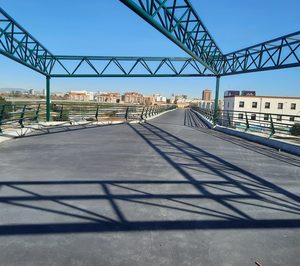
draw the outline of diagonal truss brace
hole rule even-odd
[[[53,66],[54,62],[54,56],[40,43],[30,34],[12,18],[2,9],[0,7],[0,53],[7,57],[20,63],[44,75],[48,75],[49,74],[48,70]]]
[[[222,75],[229,75],[238,74],[261,71],[280,69],[286,68],[299,67],[300,65],[300,31],[287,35],[265,42],[234,52],[225,55],[225,60],[221,66],[218,71]]]
[[[191,58],[149,57],[116,57],[94,56],[70,56],[56,55],[55,58],[56,59],[55,63],[50,71],[50,76],[53,77],[185,77],[214,76],[214,74],[195,60]]]

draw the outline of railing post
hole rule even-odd
[[[247,117],[247,112],[245,112],[246,124],[246,131],[250,128],[248,116]]]
[[[49,122],[50,120],[50,111],[51,113],[50,107],[51,103],[50,86],[50,76],[47,76],[46,79],[46,121]]]
[[[20,116],[19,123],[22,129],[23,128],[24,128],[23,120],[24,120],[25,113],[26,109],[26,105],[24,105],[23,109]]]
[[[125,113],[125,118],[127,122],[128,119],[129,108],[128,106]]]
[[[39,118],[40,104],[38,104],[37,111],[36,109],[34,120],[38,123],[39,122]]]
[[[270,120],[271,132],[269,138],[271,138],[275,133],[275,129],[274,124],[271,113],[270,115]]]
[[[98,122],[99,110],[99,105],[97,105],[97,107],[95,117],[96,121]]]
[[[151,106],[148,111],[148,113],[147,117],[151,117],[152,108],[154,107]]]
[[[60,114],[60,121],[62,121],[63,117],[63,107],[64,109],[63,105],[61,105]]]
[[[4,116],[5,106],[7,105],[4,104],[1,111],[0,116],[0,134],[4,133],[3,132],[1,128],[2,122],[4,120]]]
[[[143,107],[140,118],[142,121],[143,119],[145,107]]]
[[[213,119],[213,124],[216,125],[218,121],[219,109],[219,97],[220,81],[220,76],[217,76],[216,78],[216,82],[215,99],[215,105]]]

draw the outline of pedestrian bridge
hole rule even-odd
[[[1,144],[0,175],[0,255],[3,265],[18,265],[22,259],[24,265],[36,265],[49,263],[87,265],[255,265],[255,261],[262,261],[267,265],[299,265],[300,229],[300,158],[245,140],[208,129],[195,113],[188,109],[171,111],[145,123],[128,123],[93,127],[47,134],[31,135]]]

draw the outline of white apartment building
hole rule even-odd
[[[78,101],[93,101],[94,99],[94,94],[93,92],[83,91],[71,91],[66,94],[66,95],[69,100]]]
[[[155,103],[166,103],[167,102],[167,98],[159,94],[154,94],[153,96]]]
[[[266,96],[224,96],[224,115],[230,114],[232,121],[238,122],[240,120],[245,120],[245,116],[246,112],[249,120],[256,120],[259,122],[270,121],[270,114],[274,122],[279,123],[293,124],[296,122],[300,122],[300,97],[288,97]],[[232,112],[232,111],[234,111],[234,116]],[[260,115],[257,113],[263,113]]]

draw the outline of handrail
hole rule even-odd
[[[218,113],[218,118],[217,125],[242,130],[255,132],[266,133],[271,137],[275,134],[291,135],[292,128],[297,124],[300,123],[300,116],[296,115],[280,113],[266,113],[247,111],[225,110]],[[207,119],[212,122],[213,120],[212,109],[205,109],[197,107],[193,107],[191,108],[198,112]]]
[[[137,120],[144,120],[169,110],[175,109],[175,105],[146,106],[138,105],[110,105],[95,103],[67,103],[53,102],[51,105],[51,116],[53,121],[66,122],[64,121],[77,122],[81,121],[90,122],[109,122],[116,121],[121,122]],[[25,122],[32,122],[37,123],[42,120],[45,120],[45,104],[38,103],[38,104],[25,103],[11,104],[8,103],[4,104],[0,104],[0,133],[3,133],[2,128],[9,125],[24,128],[25,126]]]

